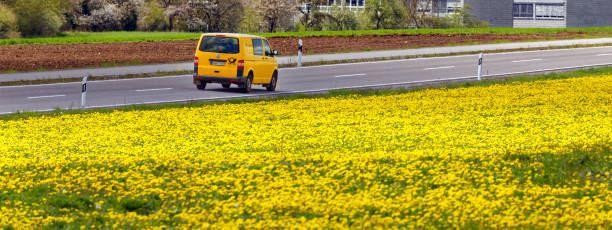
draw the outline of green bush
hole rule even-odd
[[[139,27],[141,30],[154,31],[161,31],[165,30],[168,26],[168,20],[166,19],[164,9],[160,7],[156,1],[150,1],[147,5],[143,16],[139,22]]]
[[[365,12],[369,16],[371,21],[375,26],[376,29],[386,29],[401,28],[404,20],[406,16],[402,4],[399,0],[383,0],[379,1],[366,1]]]
[[[336,5],[331,7],[330,12],[329,11],[330,16],[326,22],[323,29],[326,30],[337,31],[350,30],[354,30],[358,29],[359,22],[354,12],[346,8],[341,8]]]
[[[9,8],[1,3],[0,4],[0,38],[13,38],[18,37],[18,33],[16,33],[16,26],[17,19],[15,15],[10,8]]]
[[[59,1],[49,0],[42,1],[36,0],[22,0],[15,2],[15,12],[18,18],[17,23],[18,28],[22,35],[27,36],[53,36],[58,34],[63,23],[63,18],[59,12],[60,5]]]
[[[479,20],[471,11],[474,9],[471,6],[466,4],[459,12],[453,15],[450,19],[455,26],[461,28],[487,28],[491,25],[490,24],[484,21]]]
[[[260,30],[260,24],[262,20],[263,22],[263,18],[262,16],[257,14],[254,9],[248,8],[245,7],[244,12],[240,20],[241,20],[239,31],[243,33],[248,33],[259,32]]]

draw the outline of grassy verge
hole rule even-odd
[[[607,75],[612,74],[612,67],[601,67],[596,68],[580,70],[564,73],[555,73],[540,75],[525,75],[501,78],[497,79],[488,79],[480,81],[470,81],[459,83],[454,83],[396,89],[358,90],[334,90],[326,93],[314,94],[299,94],[287,96],[270,97],[253,99],[236,99],[217,101],[196,102],[167,104],[145,105],[136,105],[117,108],[103,108],[83,110],[68,110],[58,109],[51,112],[21,112],[5,115],[0,115],[0,120],[11,120],[24,119],[45,116],[58,116],[66,114],[103,113],[108,113],[116,111],[155,110],[173,108],[184,108],[199,107],[207,105],[252,103],[264,101],[293,100],[307,98],[328,98],[340,96],[349,96],[353,95],[362,96],[385,95],[393,95],[406,93],[421,90],[439,87],[449,88],[482,87],[497,84],[509,84],[517,82],[529,82],[533,81],[563,79],[588,76]]]
[[[56,37],[39,37],[15,39],[0,39],[0,45],[16,45],[39,44],[71,44],[94,43],[108,43],[131,42],[163,41],[194,40],[199,38],[200,34],[196,33],[176,32],[66,32]]]
[[[597,33],[603,36],[608,33],[612,33],[612,27],[595,27],[593,28],[478,28],[444,29],[411,29],[389,30],[365,30],[343,31],[317,31],[295,32],[259,33],[253,33],[266,37],[278,37],[282,38],[299,37],[313,37],[346,36],[381,35],[409,35],[432,34],[552,34],[564,32]],[[173,32],[66,32],[56,37],[42,37],[15,39],[0,39],[0,45],[50,44],[69,44],[92,43],[142,42],[151,41],[166,41],[189,40],[197,40],[201,33]]]
[[[174,71],[170,72],[159,72],[155,73],[135,74],[122,75],[110,76],[88,76],[88,81],[112,80],[123,79],[143,78],[158,77],[177,75],[184,75],[193,73],[193,71]],[[28,80],[4,82],[0,82],[0,86],[7,86],[26,85],[47,84],[60,83],[75,82],[79,82],[83,79],[79,78],[56,78],[54,79]]]

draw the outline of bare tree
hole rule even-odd
[[[297,6],[298,10],[302,15],[301,22],[308,30],[308,28],[312,28],[316,22],[322,21],[321,20],[322,14],[320,14],[320,9],[321,5],[327,3],[327,0],[299,0]]]
[[[174,23],[176,18],[180,16],[182,10],[186,8],[182,7],[187,2],[184,0],[157,0],[160,4],[160,5],[164,10],[166,19],[168,20],[168,30],[171,31],[174,29]]]
[[[294,0],[261,0],[260,4],[257,5],[256,10],[263,17],[264,21],[264,25],[267,32],[273,32],[277,31],[278,27],[284,22],[290,21],[295,12],[299,5],[298,1]]]
[[[406,10],[406,18],[408,23],[413,25],[418,28],[422,28],[428,26],[425,19],[429,16],[428,11],[433,14],[434,7],[433,6],[433,0],[403,0],[404,7]]]
[[[194,31],[219,32],[236,32],[240,23],[238,19],[243,11],[242,3],[238,0],[189,0],[183,7],[180,14],[183,19],[187,22],[189,30]]]

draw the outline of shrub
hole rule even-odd
[[[168,26],[168,21],[166,17],[164,9],[159,6],[156,1],[152,1],[147,4],[146,8],[143,13],[143,17],[139,21],[139,27],[141,30],[156,31],[160,31],[165,30]]]
[[[121,8],[123,17],[120,22],[122,29],[128,31],[133,31],[137,30],[139,26],[138,22],[142,15],[145,7],[143,6],[145,5],[144,0],[128,0]]]
[[[184,5],[185,9],[179,17],[186,22],[188,31],[193,32],[237,32],[240,25],[240,20],[235,20],[241,17],[244,9],[240,0],[190,0]]]
[[[335,5],[330,8],[330,17],[326,22],[324,26],[324,30],[340,31],[343,30],[354,30],[358,29],[358,21],[356,16],[354,12],[353,12],[347,8],[341,8]]]
[[[15,12],[18,18],[17,23],[18,28],[22,35],[27,36],[53,36],[58,34],[62,25],[64,24],[63,18],[59,11],[60,6],[58,1],[48,0],[44,1],[34,0],[21,0],[15,2]]]
[[[1,3],[0,4],[0,38],[11,38],[18,37],[18,33],[16,33],[16,27],[17,19],[15,15],[10,8],[9,8]]]
[[[91,29],[93,31],[103,31],[116,30],[120,28],[120,20],[123,18],[121,10],[114,4],[106,4],[100,8],[91,11],[91,15],[80,17],[80,23],[81,25]]]
[[[370,16],[366,13],[362,11],[356,13],[356,17],[358,24],[358,30],[370,30],[375,28],[370,19]]]
[[[260,15],[254,10],[250,8],[245,8],[243,15],[241,18],[241,21],[239,31],[244,33],[248,33],[259,32],[260,30],[262,20],[263,22],[263,17]]]
[[[384,29],[401,28],[404,20],[406,16],[402,4],[399,0],[383,0],[379,1],[366,1],[365,13],[369,15],[371,21],[376,25],[375,29]]]
[[[472,28],[487,28],[491,25],[490,24],[484,21],[479,20],[475,15],[470,12],[474,9],[469,5],[465,5],[459,12],[455,14],[450,18],[453,23],[457,25],[457,27]]]
[[[209,31],[209,24],[205,21],[201,19],[197,18],[190,18],[185,21],[186,25],[186,30],[189,32],[205,32]]]

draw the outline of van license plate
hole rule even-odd
[[[225,64],[225,62],[215,61],[211,61],[211,65],[216,66],[224,66]]]

